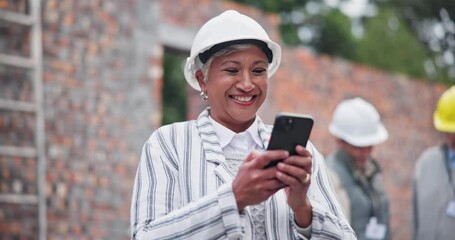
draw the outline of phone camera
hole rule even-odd
[[[281,128],[286,132],[290,132],[292,130],[293,126],[293,119],[291,118],[285,118],[281,120],[280,123]]]

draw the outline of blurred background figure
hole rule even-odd
[[[444,135],[444,141],[441,145],[434,146],[424,151],[417,160],[414,173],[413,184],[413,228],[414,239],[423,239],[427,240],[436,239],[455,239],[454,229],[455,225],[455,131],[455,86],[453,86],[441,95],[433,118],[434,127]]]
[[[345,210],[348,218],[359,239],[390,239],[389,208],[388,199],[384,191],[380,164],[370,156],[375,145],[384,142],[388,137],[388,132],[380,121],[380,117],[374,106],[361,98],[354,98],[340,102],[335,109],[329,128],[330,133],[336,137],[337,148],[336,151],[328,156],[327,161],[328,165],[331,170],[331,180]]]

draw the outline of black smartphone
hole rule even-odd
[[[286,150],[292,155],[296,155],[295,149],[297,145],[301,145],[306,147],[314,122],[313,118],[309,115],[294,113],[289,113],[283,112],[276,115],[273,128],[267,149],[268,150],[277,150],[279,149]],[[281,160],[276,160],[270,162],[266,167],[274,166]]]

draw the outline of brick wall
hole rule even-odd
[[[129,210],[134,177],[142,146],[152,130],[157,127],[160,119],[161,85],[161,47],[157,42],[156,34],[158,2],[141,0],[121,1],[75,0],[46,0],[41,2],[42,17],[44,106],[46,142],[46,165],[47,239],[129,239]],[[0,212],[0,239],[36,239],[38,234],[36,205],[2,204]],[[36,160],[2,157],[0,161],[1,192],[36,193]],[[1,143],[9,145],[34,145],[33,132],[28,134],[27,129],[33,129],[33,117],[30,121],[15,113],[1,111],[0,116]],[[20,78],[24,71],[1,68],[0,90],[2,98],[32,100],[32,91],[27,76]],[[7,38],[2,37],[2,52],[26,54],[28,43],[17,38],[28,39],[17,27],[2,23],[9,30]],[[17,1],[0,1],[1,9],[16,9]],[[16,52],[7,51],[15,46]]]
[[[60,1],[50,0],[43,3],[43,30],[45,103],[46,109],[47,161],[48,235],[49,239],[71,238],[78,239],[126,239],[129,235],[129,210],[134,176],[142,145],[153,128],[158,125],[160,106],[160,77],[153,65],[161,66],[160,49],[153,34],[157,15],[153,14],[157,6],[153,1],[110,1],[72,0]]]
[[[129,235],[129,210],[133,181],[142,145],[149,135],[159,124],[161,116],[162,55],[164,46],[176,46],[174,32],[159,27],[170,26],[185,38],[178,37],[180,50],[188,51],[195,32],[208,19],[227,9],[236,9],[257,19],[267,30],[273,39],[280,43],[278,28],[279,18],[244,6],[223,1],[170,0],[162,1],[131,0],[127,1],[73,0],[42,0],[44,108],[45,112],[47,167],[46,171],[47,233],[48,239],[127,239]],[[440,141],[431,124],[431,116],[436,100],[445,87],[387,73],[324,56],[317,56],[304,49],[283,48],[283,62],[280,69],[270,82],[269,96],[259,114],[270,124],[276,111],[292,111],[312,114],[316,120],[311,139],[323,154],[327,154],[334,149],[334,140],[326,133],[330,115],[338,101],[346,97],[361,96],[376,105],[390,133],[390,139],[376,148],[374,152],[384,167],[386,187],[391,200],[393,233],[395,239],[408,239],[410,226],[410,179],[415,159],[421,150]],[[0,204],[0,239],[35,239],[37,235],[36,208],[30,205]],[[0,192],[36,193],[34,159],[0,157]],[[0,140],[1,144],[33,145],[33,121],[30,116],[0,111]],[[27,80],[27,72],[2,67],[0,71],[0,97],[30,101],[31,87]],[[14,28],[7,38],[0,38],[1,51],[17,48],[16,54],[28,54],[26,38],[20,29]],[[189,89],[189,118],[195,118],[204,106],[195,90]],[[6,8],[16,1],[0,0],[0,8]],[[196,7],[198,11],[188,11]]]

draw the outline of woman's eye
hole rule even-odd
[[[225,71],[232,74],[237,73],[240,71],[237,69],[225,69]]]
[[[255,69],[254,68],[253,73],[259,75],[264,73],[268,70],[261,68],[259,69]]]

